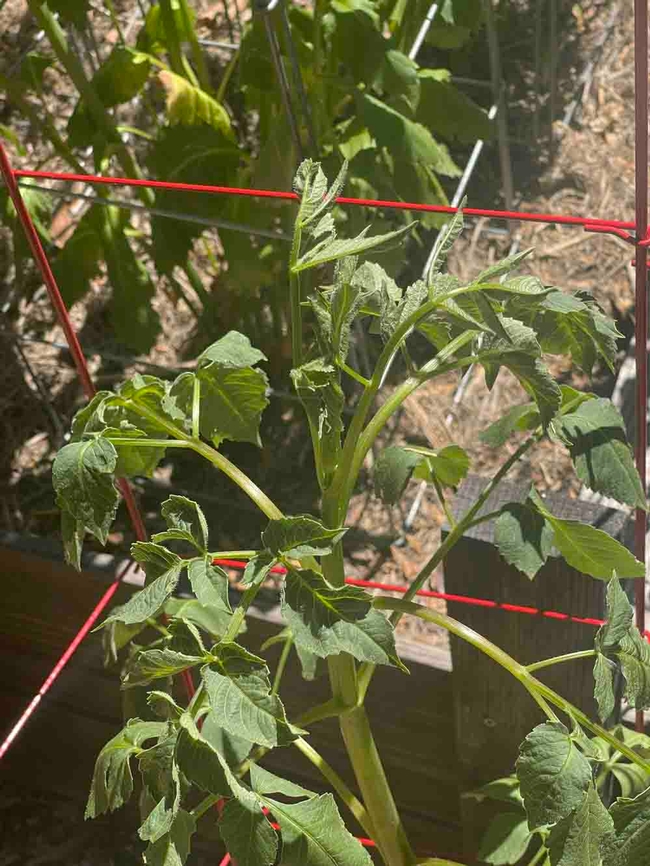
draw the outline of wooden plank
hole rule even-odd
[[[460,639],[451,638],[453,689],[461,787],[465,792],[495,778],[512,773],[519,744],[534,726],[544,720],[542,712],[518,682],[490,659]],[[448,592],[587,617],[603,618],[606,583],[578,573],[561,558],[551,557],[533,581],[505,563],[492,543],[494,526],[492,521],[476,526],[452,550],[445,560],[445,587]],[[489,639],[524,664],[564,653],[593,647],[594,626],[450,602],[447,612]],[[592,660],[587,659],[541,671],[538,677],[593,717],[597,716],[593,695]],[[559,517],[579,519],[619,536],[626,531],[625,516],[608,508],[551,495],[546,498],[551,511]],[[465,857],[473,857],[482,828],[477,825],[472,803],[463,797]],[[485,505],[485,514],[510,501],[523,501],[530,487],[504,483]],[[460,515],[473,502],[488,480],[472,478],[460,489],[454,508]]]

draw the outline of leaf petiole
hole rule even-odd
[[[113,444],[133,447],[156,448],[187,448],[191,447],[187,441],[170,439],[153,439],[121,437],[116,437],[108,436],[104,437]]]
[[[530,672],[565,662],[571,661],[582,658],[593,657],[597,655],[597,651],[593,649],[590,650],[578,651],[549,658],[526,666],[526,669]]]
[[[346,363],[339,360],[338,365],[343,372],[344,372],[360,384],[365,388],[369,387],[371,383],[370,380],[366,379],[362,374],[355,370]]]

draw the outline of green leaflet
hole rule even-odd
[[[278,836],[263,813],[257,798],[252,795],[240,796],[236,799],[232,799],[227,802],[219,820],[219,831],[228,850],[237,866],[274,866],[278,848]]]
[[[593,670],[594,682],[594,697],[598,706],[599,715],[602,721],[607,721],[614,711],[616,703],[614,687],[614,674],[616,670],[615,663],[602,654],[598,654],[595,661]]]
[[[633,798],[647,789],[650,785],[650,774],[637,764],[625,763],[615,763],[611,770],[620,787],[621,796],[625,798]]]
[[[535,403],[529,402],[512,407],[499,419],[479,434],[479,440],[493,448],[501,448],[514,432],[534,429],[539,423],[539,415]]]
[[[552,866],[601,866],[604,853],[613,835],[613,820],[601,800],[594,786],[591,783],[584,795],[582,802],[576,809],[553,828],[547,841]]]
[[[348,355],[350,339],[350,330],[353,322],[366,299],[368,293],[364,293],[358,281],[354,279],[356,272],[356,257],[337,261],[335,273],[334,289],[330,298],[330,304],[332,327],[331,351],[334,358],[341,362],[345,362]]]
[[[367,93],[356,93],[356,100],[358,113],[379,146],[388,148],[397,160],[413,166],[431,169],[438,174],[443,174],[449,177],[456,177],[460,175],[460,171],[451,158],[445,145],[434,140],[428,129],[418,122],[414,122],[385,103]]]
[[[179,768],[185,777],[202,791],[223,796],[233,796],[239,785],[222,756],[201,733],[189,713],[184,713],[179,720],[180,728],[176,745],[175,758]]]
[[[417,72],[421,93],[415,119],[433,132],[448,140],[458,140],[464,143],[473,143],[476,139],[489,140],[494,136],[494,127],[486,112],[448,80],[440,80],[434,76],[439,70],[422,69]]]
[[[192,85],[187,79],[168,70],[163,70],[157,74],[166,94],[166,110],[170,125],[181,124],[185,126],[192,126],[206,124],[212,127],[229,139],[233,138],[229,116],[224,107],[205,91]]]
[[[202,435],[211,440],[218,446],[224,439],[249,442],[260,446],[259,429],[261,414],[268,404],[266,395],[267,379],[265,373],[250,366],[265,357],[250,345],[248,338],[236,332],[230,332],[207,349],[198,359],[196,373],[184,373],[175,380],[170,391],[170,398],[186,416],[191,416],[195,379],[199,380],[201,391],[200,414],[200,428]]]
[[[302,223],[306,224],[321,213],[320,209],[323,205],[327,192],[327,179],[319,163],[307,158],[300,164],[294,178],[293,185],[294,190],[301,198],[299,216]]]
[[[525,816],[518,812],[505,812],[494,817],[482,839],[477,859],[495,866],[514,866],[524,855],[533,837],[528,827]]]
[[[405,290],[402,298],[396,303],[386,288],[381,298],[380,330],[384,340],[388,341],[393,334],[428,298],[429,293],[426,284],[421,279]],[[409,335],[405,333],[404,338]]]
[[[228,614],[233,613],[229,600],[229,581],[226,572],[218,566],[212,565],[211,556],[207,555],[202,559],[193,559],[188,564],[188,577],[193,591],[201,605],[218,609]]]
[[[277,695],[271,694],[271,687],[268,677],[268,668],[263,660],[249,653],[234,643],[219,643],[212,651],[216,659],[202,669],[202,675],[211,708],[217,715],[223,728],[230,733],[267,747],[289,744],[297,736],[288,724],[282,703]]]
[[[117,509],[118,493],[112,482],[118,456],[113,446],[105,439],[99,437],[90,440],[68,444],[59,451],[54,461],[52,475],[58,506],[76,522],[74,544],[70,535],[70,519],[65,527],[68,532],[66,550],[70,562],[78,561],[77,547],[80,543],[82,528],[92,533],[104,545]]]
[[[632,452],[627,442],[623,418],[609,399],[599,398],[584,402],[572,413],[565,415],[554,423],[555,432],[567,443],[578,476],[588,487],[629,505],[647,510],[647,505],[643,487],[634,463]]]
[[[307,415],[315,451],[316,463],[319,468],[319,482],[322,489],[326,488],[336,467],[343,427],[342,414],[345,399],[336,369],[322,359],[317,359],[291,371],[291,377],[295,388]]]
[[[273,554],[267,551],[262,551],[247,562],[242,578],[242,584],[247,587],[261,583],[266,579],[271,569],[277,560]]]
[[[209,712],[202,722],[201,734],[226,762],[231,769],[235,769],[250,754],[253,744],[249,741],[243,738],[229,733],[220,726],[218,716],[213,712]]]
[[[301,256],[292,270],[296,273],[350,256],[355,256],[373,250],[377,251],[389,249],[399,243],[413,229],[415,222],[401,228],[381,235],[366,237],[369,227],[363,230],[356,238],[346,239],[329,237],[319,242]]]
[[[470,465],[469,455],[459,445],[450,445],[438,450],[414,446],[405,446],[406,450],[415,452],[424,458],[414,472],[413,477],[422,478],[432,483],[436,480],[444,487],[456,488],[466,476]]]
[[[144,623],[148,618],[156,616],[175,589],[185,564],[181,558],[159,545],[149,542],[135,542],[131,548],[132,557],[145,569],[147,579],[144,588],[132,596],[127,603],[115,609],[103,622],[103,627],[114,620],[127,624]]]
[[[364,848],[346,829],[337,809],[333,796],[329,793],[300,802],[288,804],[279,802],[268,797],[262,798],[279,824],[282,838],[282,866],[371,866],[372,861]]]
[[[494,282],[498,278],[508,274],[512,271],[517,269],[522,261],[530,256],[533,250],[530,248],[503,259],[480,272],[473,281],[473,284],[480,284]],[[535,283],[526,282],[519,285],[519,291],[526,294],[532,290],[535,294],[540,292],[540,283],[534,278],[522,278],[526,280],[534,279]],[[510,290],[517,290],[517,283],[513,286],[511,283]],[[548,291],[544,289],[544,294]]]
[[[610,580],[615,573],[627,577],[642,577],[645,573],[645,566],[641,563],[620,543],[603,531],[577,521],[561,519],[554,516],[547,510],[539,496],[532,490],[529,499],[549,523],[553,530],[553,543],[568,563],[578,571],[603,580]]]
[[[576,746],[567,728],[559,722],[546,722],[533,729],[520,746],[520,753],[516,763],[516,773],[518,778],[530,829],[534,830],[545,825],[557,823],[582,803],[584,793],[591,782],[591,767],[588,760]]]
[[[204,657],[188,655],[166,648],[139,651],[127,664],[123,672],[122,681],[123,688],[146,684],[155,679],[170,677],[205,661]]]
[[[259,764],[255,763],[251,765],[250,773],[251,787],[256,793],[263,794],[275,794],[280,793],[288,797],[301,799],[306,798],[313,798],[318,795],[290,781],[277,776],[262,767]]]
[[[399,446],[390,446],[381,451],[374,466],[374,482],[375,492],[386,504],[393,505],[399,501],[414,470],[422,461],[421,455]]]
[[[169,832],[153,843],[149,844],[143,855],[143,859],[146,866],[184,866],[190,852],[190,840],[196,829],[195,820],[189,812],[179,809],[178,813],[175,818]]]
[[[165,719],[179,719],[183,712],[183,709],[177,705],[171,696],[167,692],[156,690],[150,690],[147,694],[147,703],[158,717]]]
[[[619,797],[609,810],[614,824],[615,836],[608,852],[608,861],[615,866],[646,866],[650,849],[650,788],[633,799]]]
[[[172,495],[163,502],[161,508],[161,514],[168,526],[168,532],[161,533],[153,537],[153,541],[170,540],[184,540],[196,547],[202,554],[208,550],[208,540],[209,536],[207,522],[199,505],[186,497],[177,495]]]
[[[602,357],[612,370],[618,342],[621,336],[614,323],[602,313],[589,293],[579,293],[571,295],[555,290],[543,300],[540,311],[532,324],[538,333],[544,351],[553,354],[568,354],[589,375],[598,357]]]
[[[469,457],[463,449],[456,445],[451,445],[438,450],[415,446],[390,446],[382,451],[377,459],[374,469],[374,480],[375,492],[386,504],[393,505],[399,501],[411,476],[433,483],[438,483],[442,486],[456,488],[466,475],[469,468]]]
[[[140,838],[153,844],[171,832],[174,822],[179,812],[181,796],[181,786],[179,770],[173,759],[173,748],[170,772],[170,783],[166,791],[151,811],[138,830]],[[176,738],[174,736],[172,744],[174,749],[176,744]],[[151,790],[146,791],[151,796]]]
[[[298,559],[310,556],[321,556],[331,553],[336,545],[340,541],[347,530],[343,527],[332,529],[326,527],[318,520],[308,515],[298,515],[271,520],[262,534],[262,544],[277,557],[286,557]]]
[[[371,598],[363,590],[350,586],[331,588],[322,576],[312,571],[289,569],[282,592],[282,612],[298,646],[321,658],[346,651],[359,660],[379,664],[392,664],[405,670],[396,653],[392,626],[380,612],[371,609]]]
[[[109,811],[114,811],[128,801],[133,790],[133,778],[129,762],[131,757],[137,754],[144,742],[151,739],[157,739],[165,734],[168,726],[163,722],[144,722],[138,719],[131,719],[122,730],[104,746],[96,760],[91,788],[85,812],[85,818],[92,818]]]
[[[229,625],[232,615],[219,607],[206,607],[196,600],[188,599],[169,598],[164,605],[164,611],[167,615],[186,619],[209,634],[216,640],[222,637]],[[240,634],[246,630],[245,623],[241,624]]]
[[[174,771],[173,757],[177,738],[177,732],[173,730],[167,737],[160,739],[158,743],[143,751],[138,756],[138,764],[144,786],[154,801],[158,801],[178,786],[178,780]],[[169,695],[164,696],[173,704]]]
[[[543,565],[550,554],[553,546],[553,529],[541,513],[527,502],[523,504],[511,503],[503,507],[501,513],[495,523],[494,542],[504,560],[532,579]]]

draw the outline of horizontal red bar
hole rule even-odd
[[[200,193],[269,198],[285,200],[297,200],[298,196],[294,192],[262,189],[232,187],[162,181],[158,180],[128,178],[29,170],[16,170],[12,173],[17,177],[97,184],[153,188]],[[463,208],[464,215],[507,220],[569,225],[605,230],[635,229],[636,224],[632,222],[557,214],[530,213],[526,212],[475,208]],[[338,197],[336,202],[347,205],[451,214],[457,213],[458,208],[448,206],[387,200]]]

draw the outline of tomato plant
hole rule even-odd
[[[200,355],[194,368],[170,383],[138,374],[114,392],[100,392],[75,418],[70,442],[56,456],[53,475],[68,560],[78,566],[85,532],[105,542],[119,503],[114,478],[151,474],[170,447],[193,451],[240,487],[268,519],[257,550],[213,551],[206,520],[197,502],[173,495],[161,507],[168,529],[132,546],[132,555],[146,572],[145,586],[102,623],[108,647],[123,658],[122,686],[149,685],[148,699],[161,721],[131,719],[98,756],[87,811],[89,818],[120,806],[132,795],[132,760],[139,765],[142,781],[140,837],[148,844],[144,859],[150,864],[185,862],[197,820],[217,822],[222,839],[237,864],[369,864],[369,856],[344,826],[331,793],[319,796],[265,770],[260,763],[270,748],[297,748],[315,765],[391,866],[416,863],[385,775],[364,704],[377,664],[404,669],[395,647],[394,626],[405,615],[431,621],[484,652],[519,681],[546,718],[522,743],[511,793],[521,843],[533,835],[554,863],[640,864],[634,845],[650,831],[650,796],[620,797],[608,810],[601,798],[600,767],[620,756],[637,781],[650,773],[650,761],[619,732],[608,731],[534,676],[536,669],[584,657],[585,651],[524,666],[459,621],[413,602],[414,595],[470,526],[495,518],[497,545],[504,558],[532,579],[554,549],[580,572],[608,582],[609,618],[595,640],[595,693],[603,720],[610,715],[614,700],[613,671],[621,670],[631,706],[650,706],[650,648],[632,624],[632,610],[617,577],[641,578],[646,568],[618,541],[595,527],[555,516],[534,487],[525,502],[504,505],[497,514],[479,515],[490,494],[530,447],[547,435],[568,447],[578,477],[589,487],[630,506],[646,508],[645,496],[625,436],[622,419],[609,401],[554,382],[543,354],[566,354],[588,374],[598,359],[612,365],[619,333],[586,292],[566,293],[530,275],[513,276],[529,250],[490,266],[465,285],[443,269],[450,248],[462,229],[461,211],[440,235],[428,276],[403,289],[376,263],[361,260],[368,253],[405,242],[410,225],[383,235],[338,236],[332,210],[344,183],[344,168],[330,188],[318,163],[303,162],[293,184],[300,197],[289,264],[294,386],[308,418],[322,503],[320,515],[284,515],[264,492],[219,450],[225,439],[259,444],[258,425],[267,402],[263,355],[242,333],[228,332]],[[526,399],[482,434],[496,448],[518,431],[528,433],[466,513],[451,522],[449,533],[400,600],[375,596],[345,583],[342,547],[348,505],[366,454],[392,415],[424,382],[472,364],[482,365],[488,389],[504,367],[520,381]],[[458,445],[436,450],[407,446],[385,448],[374,465],[375,489],[388,502],[397,502],[412,474],[430,481],[447,511],[447,497],[468,472],[469,457]],[[275,565],[285,568],[281,592],[284,650],[272,683],[266,659],[247,648],[241,632],[247,610]],[[283,667],[294,647],[309,677],[316,659],[327,659],[331,698],[296,719],[288,719],[280,696]],[[331,715],[336,717],[361,796],[360,801],[308,741],[310,727]],[[359,317],[370,319],[379,345],[376,365],[368,380],[348,364],[351,325]],[[233,612],[229,601],[227,574],[213,563],[221,555],[246,561],[243,597]],[[172,697],[169,677],[189,669],[198,672],[198,690],[186,707]],[[407,362],[404,380],[376,404],[388,369],[400,351]],[[363,385],[349,424],[344,422],[344,376]],[[428,340],[430,357],[417,367],[407,347],[417,332]],[[185,571],[197,599],[179,603],[173,592]],[[152,626],[155,639],[139,643]],[[280,828],[271,827],[266,809]]]

